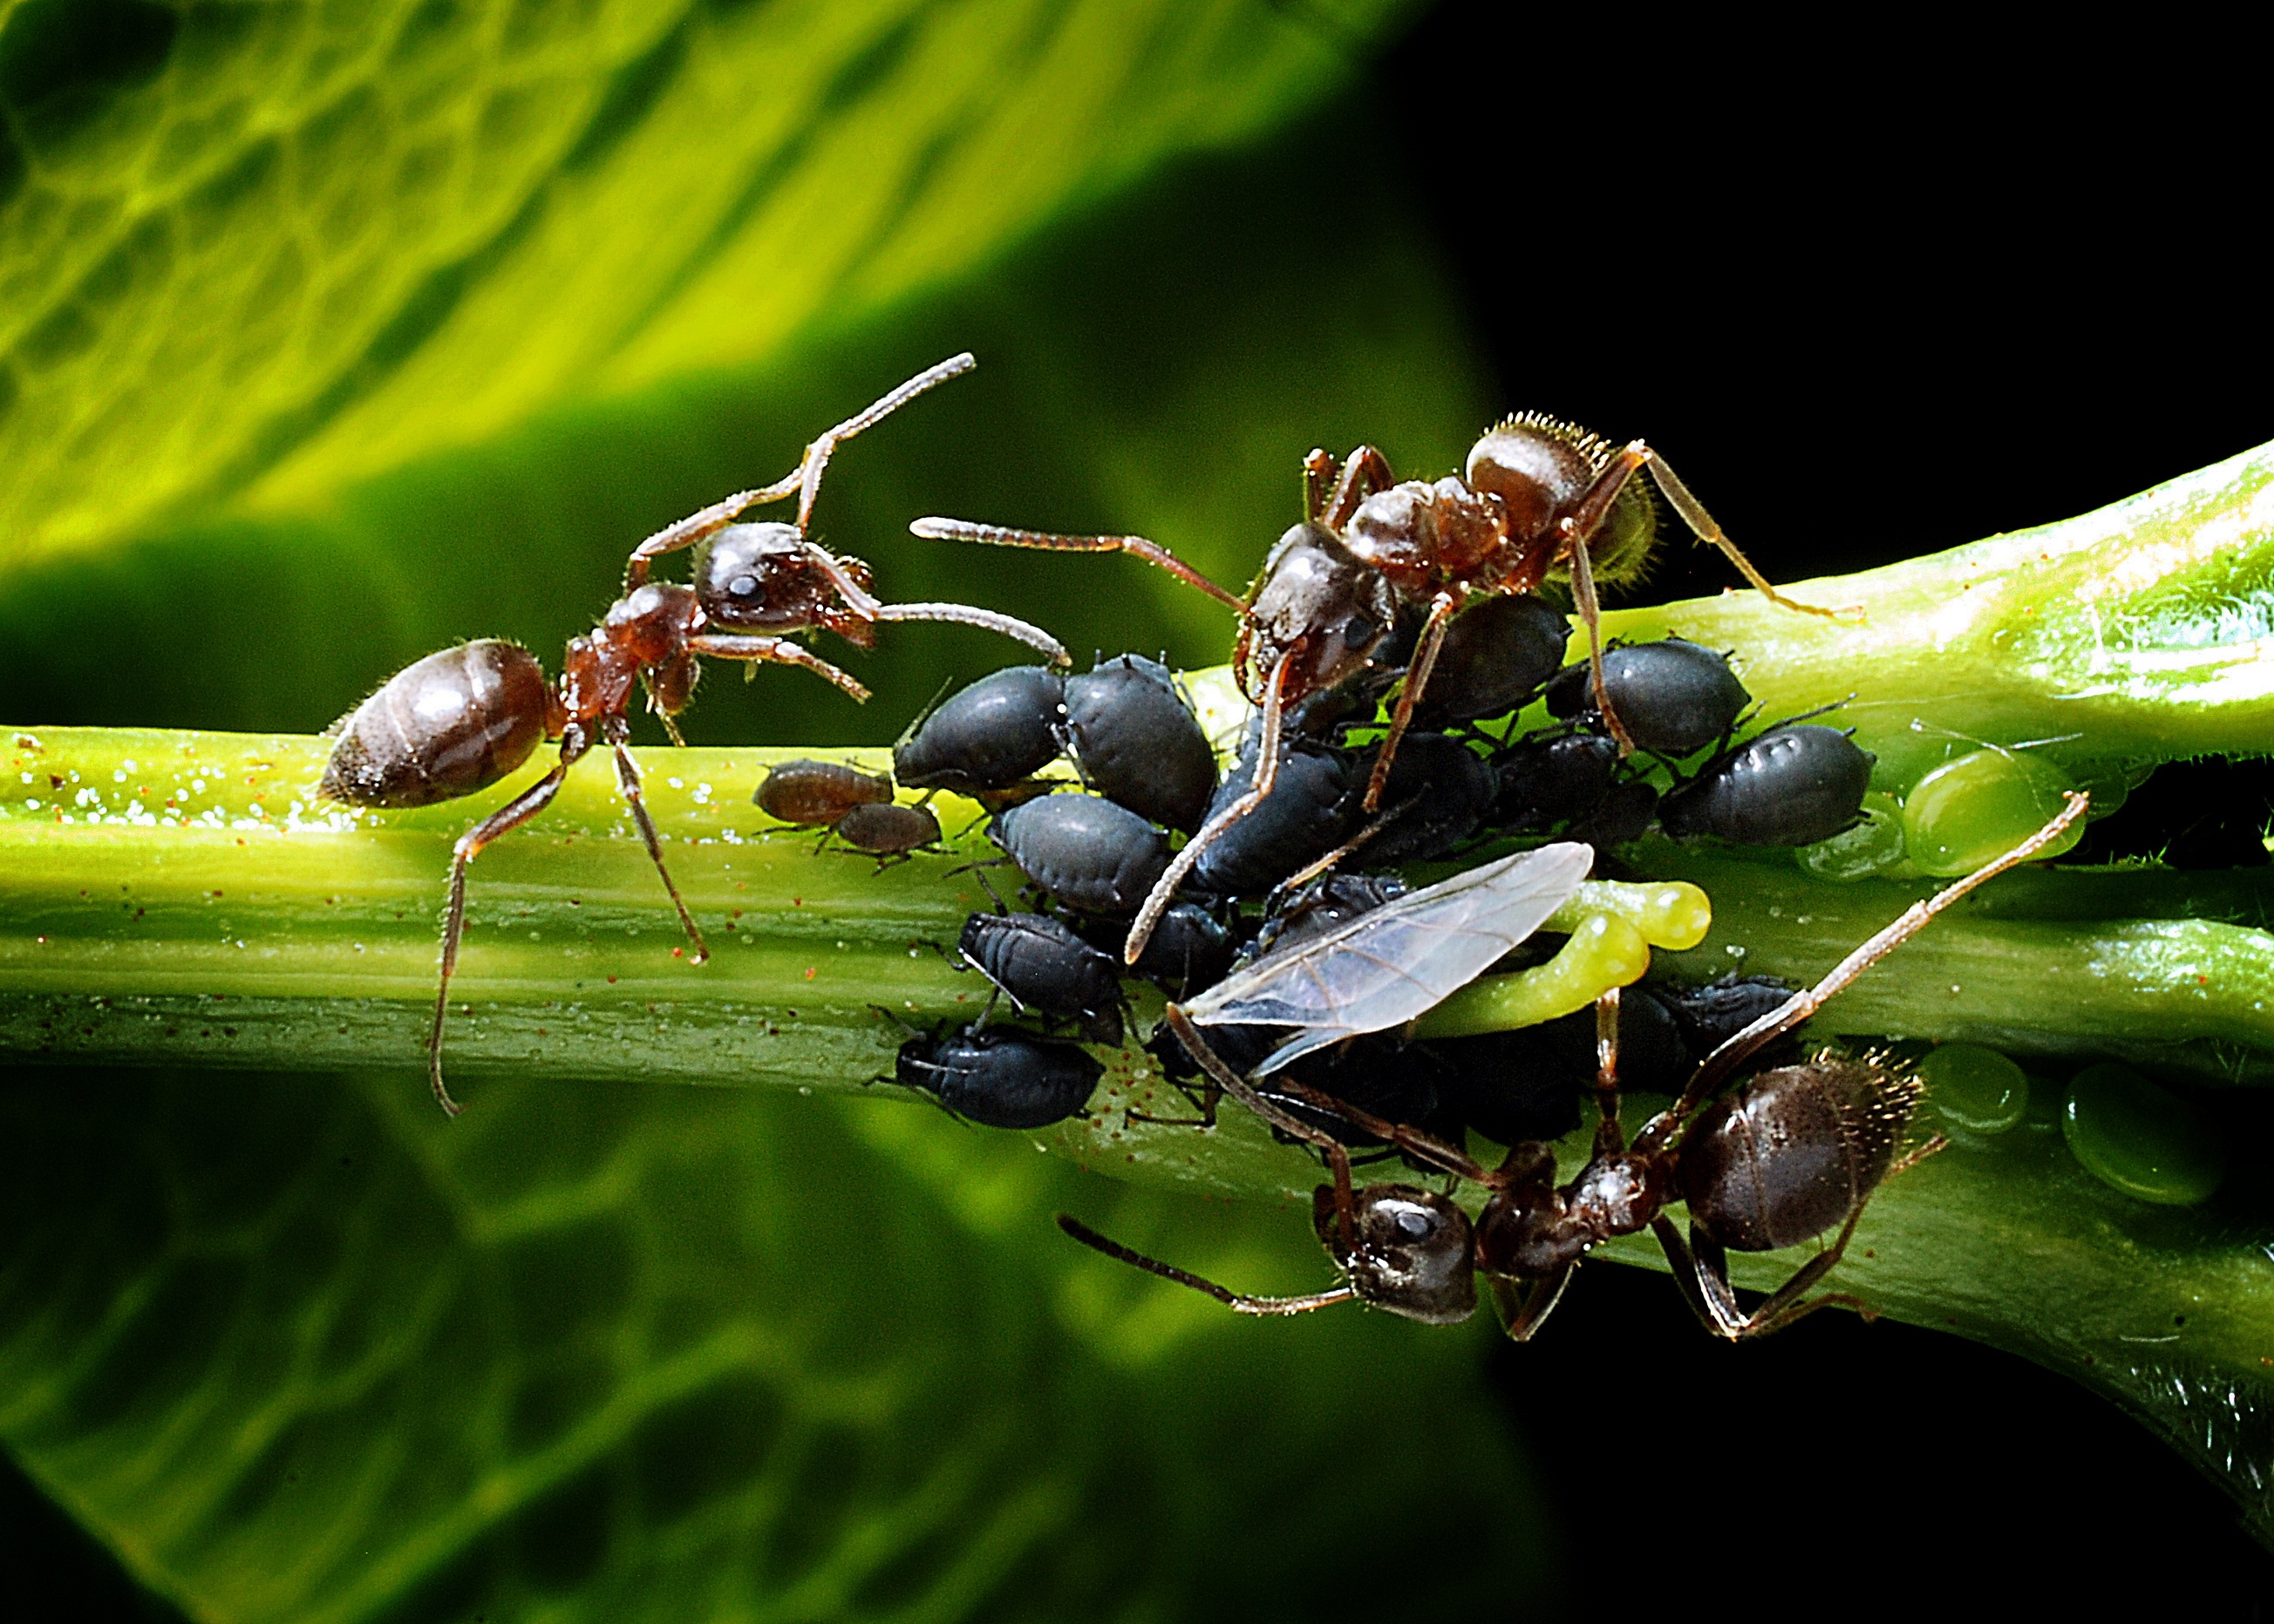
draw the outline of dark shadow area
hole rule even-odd
[[[114,1554],[87,1534],[6,1457],[0,1455],[0,1575],[4,1575],[6,1616],[17,1624],[184,1624],[183,1614],[167,1602],[140,1589],[123,1570]]]
[[[1600,17],[1457,3],[1434,10],[1390,56],[1376,82],[1411,181],[1455,258],[1508,405],[1557,412],[1618,439],[1643,436],[1668,457],[1773,581],[1864,568],[2104,505],[2274,437],[2263,273],[2222,224],[2234,194],[2255,186],[2248,143],[2221,141],[2214,86],[2189,72],[2139,95],[2159,73],[2153,37],[2097,69],[2057,67],[2014,45],[1903,37],[1897,29],[1871,46],[1875,73],[1845,49],[1749,50],[1748,26],[1727,16],[1662,33],[1609,70],[1557,78],[1550,64],[1606,69]],[[1598,1267],[1586,1274],[1540,1342],[1494,1356],[1513,1420],[1569,1507],[1564,1532],[1573,1572],[1616,1575],[1623,1596],[1683,1562],[1758,1595],[1767,1579],[1732,1553],[1769,1531],[1792,1574],[1848,1568],[1925,1595],[2010,1590],[2042,1610],[2152,1585],[2166,1603],[2218,1618],[2263,1617],[2274,1562],[2238,1529],[2225,1499],[2142,1427],[2069,1382],[2026,1362],[1947,1336],[1827,1314],[1787,1335],[1743,1350],[1708,1341],[1664,1279]],[[2263,762],[2164,767],[2077,854],[2087,861],[2159,853],[2181,867],[2263,865],[2274,771]],[[1735,575],[1706,549],[1672,545],[1638,590],[1641,601],[1719,591]],[[1477,94],[1469,64],[1524,64],[1522,95]],[[1930,1578],[1936,1550],[1965,1564]]]

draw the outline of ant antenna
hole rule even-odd
[[[2066,793],[2067,808],[2033,835],[1991,863],[1957,881],[1931,898],[1911,905],[1898,919],[1860,945],[1813,987],[1796,993],[1783,1004],[1723,1042],[1699,1066],[1678,1101],[1653,1121],[1644,1135],[1655,1144],[1719,1084],[1761,1047],[1810,1018],[1823,1004],[1944,910],[1987,881],[2032,857],[2057,839],[2084,816],[2090,803],[2087,793],[2073,791]]]
[[[1300,1297],[1272,1297],[1240,1295],[1195,1274],[1138,1252],[1104,1237],[1065,1213],[1057,1215],[1058,1226],[1070,1237],[1109,1257],[1204,1294],[1241,1313],[1260,1316],[1292,1316],[1356,1297],[1356,1290],[1348,1284],[1327,1292]]]

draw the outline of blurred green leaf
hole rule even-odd
[[[479,1113],[454,1127],[392,1080],[72,1072],[23,1075],[0,1101],[0,1215],[12,1258],[0,1282],[0,1427],[34,1473],[194,1617],[252,1620],[1187,1617],[1203,1605],[1246,1616],[1314,1617],[1340,1603],[1353,1548],[1461,1553],[1396,1574],[1401,1604],[1434,1610],[1485,1606],[1541,1581],[1547,1522],[1482,1392],[1474,1341],[1357,1312],[1257,1329],[1065,1244],[1046,1221],[1077,1177],[1018,1136],[980,1132],[906,1107],[726,1091],[520,1084],[486,1090]],[[1227,1224],[1222,1207],[1126,1192],[1113,1198],[1116,1227],[1260,1286],[1318,1281],[1326,1266],[1297,1222]]]
[[[1073,202],[1102,195],[1182,151],[1239,144],[1338,80],[1388,6],[1359,0],[1350,15],[1241,4],[803,0],[731,4],[159,5],[146,0],[29,0],[9,11],[0,40],[0,537],[11,560],[129,536],[161,512],[232,500],[294,513],[441,448],[493,442],[543,410],[639,394],[692,375],[764,363],[819,330],[854,330],[916,292],[967,276]]]

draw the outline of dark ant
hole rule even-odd
[[[554,768],[460,838],[453,852],[435,1012],[427,1044],[432,1088],[446,1112],[459,1112],[442,1080],[441,1051],[448,991],[463,938],[467,867],[488,844],[533,819],[554,799],[570,767],[599,743],[613,749],[620,787],[689,941],[695,964],[707,959],[707,946],[668,872],[628,745],[634,685],[644,685],[676,741],[673,716],[689,700],[704,657],[802,666],[862,701],[868,691],[850,676],[784,636],[721,634],[713,626],[782,633],[822,627],[867,647],[880,620],[945,620],[1004,632],[1066,658],[1048,634],[1008,618],[957,605],[882,605],[869,594],[866,567],[832,556],[803,536],[823,471],[835,447],[936,385],[976,365],[966,353],[921,373],[810,443],[794,472],[772,486],[736,493],[647,538],[630,555],[626,591],[591,634],[570,641],[556,687],[529,652],[496,640],[464,644],[408,665],[343,720],[319,793],[351,804],[382,807],[423,806],[468,795],[517,769],[546,739],[561,741]],[[743,508],[794,493],[801,497],[797,524],[737,526],[738,546],[715,545],[704,561],[700,590],[645,579],[652,558],[719,535]]]
[[[1513,1340],[1529,1340],[1553,1311],[1579,1260],[1602,1241],[1650,1229],[1660,1240],[1687,1302],[1710,1331],[1732,1342],[1770,1333],[1832,1303],[1864,1306],[1846,1293],[1811,1293],[1842,1257],[1871,1196],[1879,1185],[1941,1147],[1939,1137],[1899,1157],[1896,1152],[1923,1088],[1883,1056],[1846,1057],[1827,1050],[1802,1064],[1758,1073],[1717,1094],[1743,1065],[1965,894],[2050,845],[2086,812],[2088,797],[2072,792],[2066,810],[2012,851],[1910,909],[1851,953],[1814,987],[1796,993],[1728,1038],[1696,1068],[1679,1098],[1627,1143],[1618,1116],[1616,989],[1597,1004],[1599,1125],[1592,1158],[1570,1184],[1555,1186],[1554,1150],[1540,1141],[1517,1143],[1496,1170],[1426,1132],[1380,1118],[1283,1077],[1274,1090],[1337,1116],[1404,1152],[1490,1192],[1475,1225],[1447,1196],[1407,1184],[1352,1189],[1349,1155],[1334,1136],[1269,1100],[1209,1049],[1178,1005],[1169,1007],[1169,1025],[1216,1083],[1269,1124],[1324,1153],[1335,1181],[1314,1192],[1314,1226],[1346,1281],[1332,1291],[1285,1298],[1247,1297],[1133,1252],[1061,1214],[1060,1228],[1084,1244],[1252,1314],[1291,1314],[1354,1297],[1424,1323],[1457,1323],[1474,1310],[1476,1274],[1485,1275]],[[1836,1237],[1748,1314],[1738,1303],[1727,1274],[1726,1252],[1779,1251],[1838,1226]],[[1690,1222],[1687,1241],[1664,1213],[1676,1200],[1687,1203]]]
[[[1231,662],[1244,694],[1262,710],[1261,763],[1247,793],[1220,810],[1178,854],[1137,917],[1126,953],[1133,963],[1161,912],[1211,845],[1269,797],[1283,759],[1282,712],[1364,672],[1409,608],[1427,614],[1362,803],[1369,815],[1381,806],[1397,748],[1427,688],[1453,617],[1471,598],[1529,594],[1556,570],[1566,571],[1588,640],[1598,706],[1623,755],[1634,746],[1605,692],[1596,577],[1615,583],[1640,573],[1656,530],[1655,508],[1634,474],[1646,468],[1660,493],[1699,539],[1721,550],[1753,587],[1781,605],[1818,614],[1834,613],[1784,598],[1754,568],[1663,461],[1639,439],[1618,448],[1584,429],[1540,414],[1520,414],[1487,431],[1470,450],[1462,476],[1399,484],[1379,450],[1361,445],[1344,462],[1316,449],[1305,461],[1306,521],[1283,534],[1246,598],[1230,592],[1143,537],[1057,535],[929,516],[910,526],[921,537],[1070,551],[1132,553],[1233,608],[1241,620]]]

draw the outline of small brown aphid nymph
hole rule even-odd
[[[769,816],[785,823],[805,827],[832,826],[856,807],[889,802],[894,794],[893,780],[888,774],[869,774],[845,763],[799,758],[775,764],[753,796],[756,804]]]

